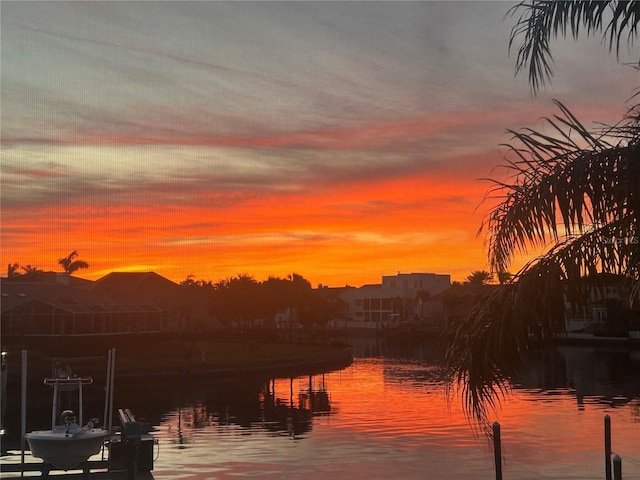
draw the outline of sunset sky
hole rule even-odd
[[[77,275],[95,280],[111,271],[155,271],[177,282],[188,276],[214,281],[244,273],[259,280],[298,272],[314,284],[335,286],[379,283],[381,275],[415,272],[451,274],[453,280],[462,280],[473,270],[488,269],[483,237],[475,236],[489,205],[481,202],[490,184],[480,178],[500,177],[501,144],[511,140],[505,129],[538,126],[540,117],[557,113],[550,100],[557,97],[588,125],[593,121],[613,123],[622,118],[633,90],[639,86],[638,72],[622,63],[637,60],[637,53],[623,49],[618,60],[598,38],[552,42],[556,71],[551,87],[533,98],[525,76],[514,77],[515,51],[507,51],[513,18],[503,18],[513,3],[501,2],[175,2],[1,2],[1,261],[34,265],[45,270],[60,270],[56,260],[75,249],[92,266]]]

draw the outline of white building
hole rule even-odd
[[[425,300],[449,288],[451,284],[450,275],[430,273],[411,273],[405,274],[400,273],[392,276],[382,276],[382,284],[375,284],[365,285],[359,288],[349,288],[342,291],[339,296],[346,303],[345,320],[348,326],[367,328],[379,328],[383,326],[394,326],[407,321],[423,324],[431,324],[425,313],[424,304]]]

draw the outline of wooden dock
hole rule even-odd
[[[104,460],[90,460],[86,463],[88,464],[89,472],[86,476],[81,467],[66,471],[52,469],[47,476],[52,477],[63,477],[66,479],[83,479],[88,478],[92,480],[131,480],[131,476],[126,469],[108,470],[108,461]],[[43,462],[36,459],[30,455],[26,455],[24,464],[19,463],[19,455],[12,456],[17,462],[4,462],[0,464],[0,478],[3,480],[13,480],[23,478],[29,478],[42,477]],[[137,471],[135,475],[135,480],[153,480],[153,476],[151,471]]]
[[[58,477],[62,480],[76,480],[89,478],[91,480],[130,480],[130,477],[126,471],[111,472],[107,471],[101,471],[91,472],[87,478],[82,472],[74,471],[70,472],[58,471],[52,471],[49,475],[49,477]],[[43,478],[39,472],[26,472],[22,478],[19,473],[14,476],[2,476],[2,480],[15,480],[23,478]],[[154,478],[151,472],[139,472],[135,477],[136,480],[153,480]]]

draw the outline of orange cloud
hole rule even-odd
[[[106,206],[76,205],[27,207],[4,212],[2,258],[5,264],[16,262],[35,265],[45,269],[57,269],[57,259],[75,248],[92,267],[79,273],[88,278],[96,278],[112,270],[154,270],[179,282],[190,273],[201,279],[215,280],[245,272],[261,280],[271,275],[283,276],[293,272],[300,273],[314,283],[358,285],[380,281],[380,275],[404,271],[429,271],[452,274],[456,278],[463,278],[473,269],[485,268],[482,240],[475,236],[483,212],[476,209],[487,184],[462,178],[453,172],[433,172],[428,170],[397,178],[354,181],[332,185],[310,184],[306,191],[248,193],[244,198],[233,192],[233,201],[225,202],[223,194],[211,205],[198,196],[195,204],[172,204],[157,198],[157,204]],[[482,159],[467,159],[468,164],[482,163]]]

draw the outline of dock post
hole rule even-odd
[[[22,350],[21,353],[21,477],[24,477],[26,432],[26,417],[27,395],[27,350]]]
[[[113,393],[114,387],[115,365],[116,349],[112,347],[111,352],[111,365],[109,383],[109,389],[108,424],[107,431],[110,433],[112,429],[113,421]]]
[[[109,404],[109,390],[111,374],[111,369],[112,365],[111,363],[112,349],[109,349],[107,357],[107,369],[105,387],[105,392],[104,413],[102,423],[104,428],[106,429],[108,424]]]
[[[604,420],[604,437],[605,459],[605,480],[612,480],[611,454],[611,420],[609,415],[605,415]]]
[[[622,480],[622,465],[621,458],[620,456],[616,454],[613,458],[613,464],[614,480]]]
[[[496,475],[496,480],[502,480],[502,470],[501,447],[501,443],[500,426],[499,422],[495,421],[492,426],[493,428],[494,455]]]

